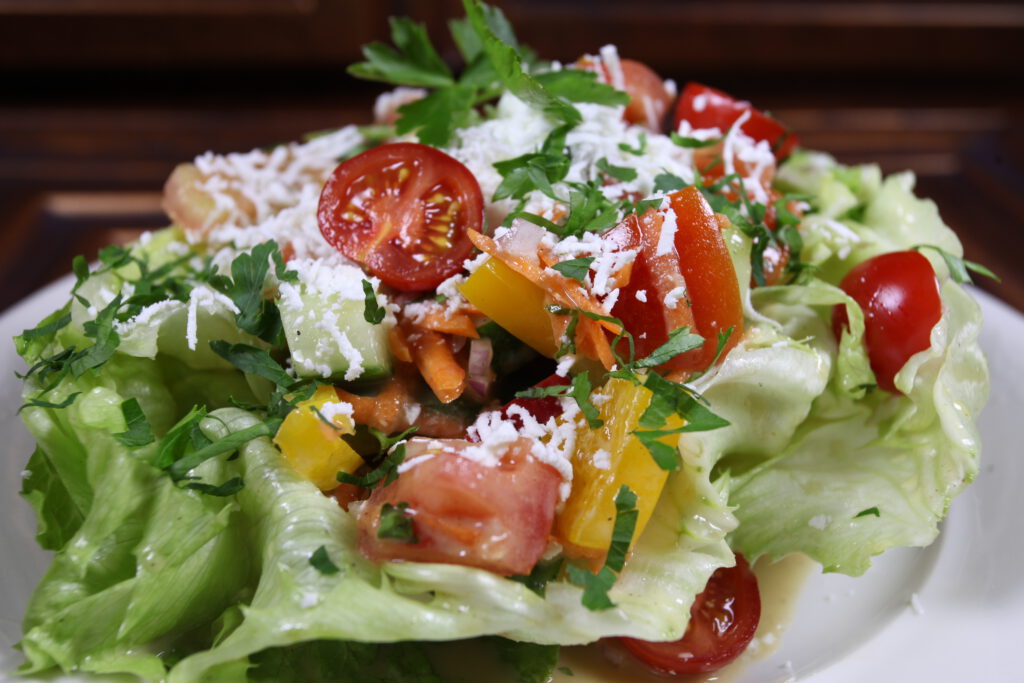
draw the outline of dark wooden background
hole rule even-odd
[[[368,2],[313,0],[0,0],[0,310],[68,271],[74,254],[93,256],[100,245],[129,240],[141,230],[165,224],[158,201],[163,180],[176,163],[209,149],[227,153],[295,138],[304,132],[369,120],[369,107],[381,87],[349,78],[343,68],[359,58],[360,44],[387,37],[387,16],[405,13],[425,22],[447,58],[455,56],[443,22],[462,13],[457,0]],[[608,42],[678,81],[701,80],[753,101],[791,124],[809,147],[828,150],[845,162],[878,161],[886,172],[912,168],[919,175],[919,192],[932,197],[966,244],[968,258],[986,263],[1004,280],[981,285],[1024,312],[1024,137],[1019,130],[1024,109],[1024,4],[1017,2],[835,2],[829,1],[511,0],[501,3],[521,38],[545,57],[569,61]]]

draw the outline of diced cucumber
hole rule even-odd
[[[298,297],[302,306],[294,305],[296,299],[290,298],[289,305],[281,305],[281,317],[295,372],[300,378],[317,378],[344,381],[380,379],[391,374],[391,360],[387,342],[388,327],[386,321],[376,325],[366,321],[364,314],[365,301],[344,298],[338,293],[327,294],[312,290],[303,283],[298,286]]]

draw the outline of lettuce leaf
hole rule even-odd
[[[769,329],[785,333],[791,340],[766,347],[763,353],[781,356],[760,362],[751,374],[762,386],[726,392],[710,385],[704,393],[733,426],[719,433],[690,436],[718,462],[716,475],[730,480],[730,498],[741,524],[730,536],[731,545],[752,560],[764,554],[775,559],[797,551],[809,555],[829,570],[858,576],[868,568],[871,557],[897,545],[926,545],[933,540],[950,501],[977,472],[980,445],[975,422],[988,394],[988,371],[977,342],[981,313],[968,292],[951,280],[942,259],[926,250],[940,282],[944,313],[931,334],[931,347],[911,358],[895,380],[903,396],[869,389],[874,380],[863,347],[863,318],[858,307],[834,286],[851,266],[881,252],[931,244],[957,255],[963,252],[955,236],[940,219],[932,202],[914,197],[912,174],[900,174],[883,179],[875,167],[842,167],[823,155],[801,155],[781,170],[779,177],[796,189],[811,193],[812,210],[801,224],[805,245],[801,258],[817,266],[819,278],[808,284],[758,289],[750,297],[757,314],[743,346],[748,347]],[[814,352],[825,371],[810,383],[781,351],[794,345]],[[846,304],[851,326],[836,348],[828,326],[832,305]],[[721,368],[726,383],[733,382],[742,353]],[[777,420],[780,435],[772,440],[761,421]],[[796,404],[806,410],[794,426]]]
[[[707,480],[711,465],[696,455],[687,455],[682,474],[674,478],[611,595],[617,608],[594,613],[581,606],[581,589],[563,580],[548,584],[545,599],[518,583],[479,569],[453,565],[398,562],[373,565],[356,551],[356,520],[288,467],[268,439],[255,439],[243,448],[239,460],[247,487],[236,496],[242,514],[250,520],[255,538],[251,549],[261,566],[258,585],[239,626],[213,648],[186,658],[172,670],[169,681],[195,681],[216,674],[218,681],[255,653],[268,648],[323,639],[384,643],[406,640],[452,640],[497,633],[516,640],[564,644],[589,642],[606,635],[628,634],[646,638],[679,638],[686,625],[687,607],[715,568],[731,563],[732,555],[722,536],[733,524],[722,493]],[[242,410],[225,409],[215,412],[224,435],[254,425],[257,419]],[[312,566],[310,558],[321,546],[341,572],[325,575]]]

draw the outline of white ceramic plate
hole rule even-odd
[[[816,683],[862,683],[866,681],[985,681],[993,683],[1024,681],[1024,668],[1017,651],[1024,637],[1024,456],[1024,355],[1019,351],[1024,338],[1024,317],[996,299],[978,291],[986,322],[981,339],[992,369],[992,394],[980,421],[984,447],[981,471],[976,481],[954,503],[940,539],[927,549],[900,549],[884,554],[864,577],[813,574],[800,592],[793,619],[777,651],[740,671],[733,683],[775,683],[794,679]],[[34,544],[35,523],[29,506],[18,496],[21,472],[34,444],[15,413],[20,403],[20,383],[12,373],[25,369],[9,340],[64,303],[72,280],[64,278],[0,315],[0,568],[0,681],[15,680],[3,672],[16,668],[21,656],[10,648],[20,637],[20,618],[29,595],[48,565],[50,556]]]

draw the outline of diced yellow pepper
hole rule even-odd
[[[332,387],[320,386],[309,400],[301,402],[287,415],[274,438],[274,442],[292,467],[302,476],[325,492],[339,486],[336,476],[339,471],[353,473],[364,461],[341,437],[354,432],[354,426],[350,417],[342,414],[332,417],[333,427],[325,423],[322,417],[325,405],[338,401],[338,396]]]
[[[633,539],[638,539],[649,520],[669,474],[657,465],[646,447],[632,434],[651,399],[651,391],[623,379],[612,378],[597,395],[609,398],[598,407],[603,426],[592,430],[582,419],[577,429],[577,439],[573,462],[574,473],[571,493],[555,523],[555,535],[569,554],[587,558],[596,564],[601,563],[610,545],[616,513],[614,500],[622,485],[627,485],[637,496],[638,517]],[[673,446],[679,435],[671,435],[661,440]],[[683,424],[676,418],[666,426],[672,428]]]
[[[481,265],[459,288],[463,295],[483,313],[504,329],[543,355],[553,358],[558,348],[553,335],[550,317],[545,310],[545,295],[541,288],[497,259],[491,257]]]

